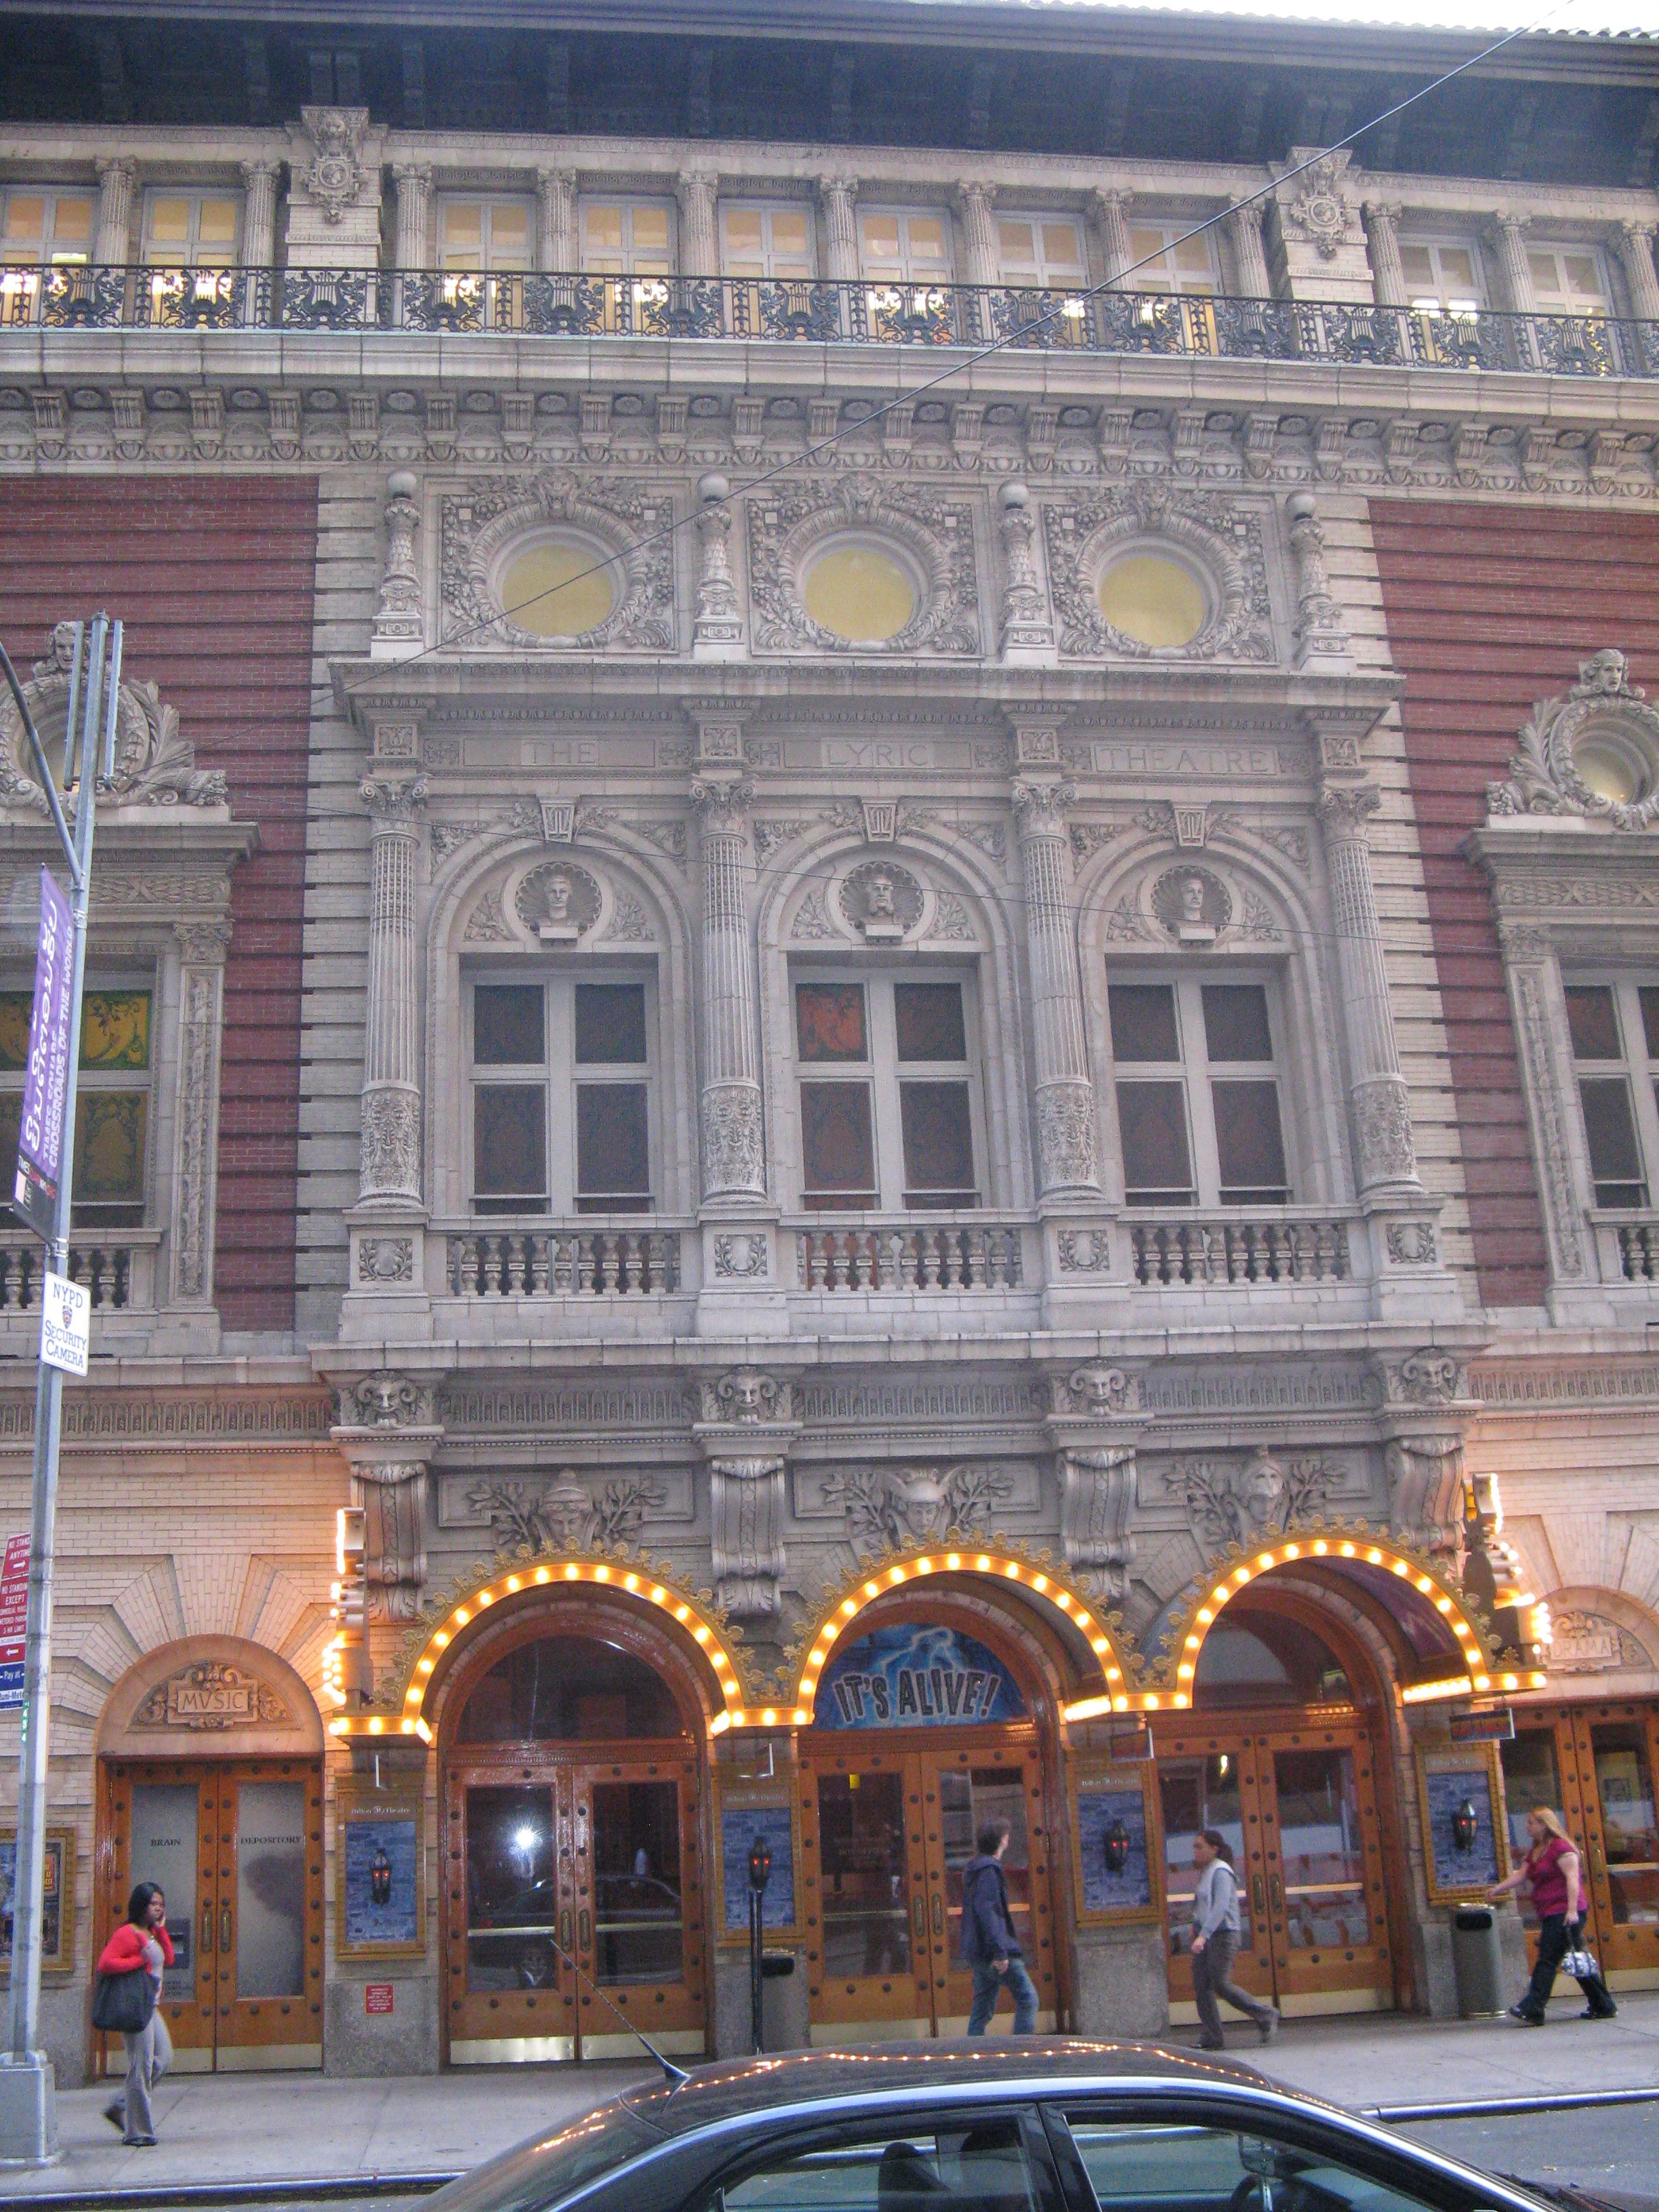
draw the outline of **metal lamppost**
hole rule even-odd
[[[98,785],[112,774],[123,626],[100,612],[89,624],[74,623],[63,766],[64,790],[74,795],[76,817],[72,837],[46,753],[11,664],[0,647],[0,670],[10,687],[70,875],[67,958],[42,957],[39,963],[15,1207],[44,1240],[43,1335],[35,1408],[31,1528],[13,1910],[9,2050],[0,2057],[0,2164],[34,2166],[56,2159],[58,2132],[52,2067],[38,2045],[43,1874],[49,1751],[54,1522],[58,1471],[64,1366],[48,1357],[52,1302],[68,1276],[77,1080],[86,937]],[[63,916],[63,896],[42,869],[42,924]],[[42,1135],[30,1138],[30,1100],[35,1100]]]

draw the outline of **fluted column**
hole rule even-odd
[[[538,265],[542,270],[563,274],[575,271],[578,263],[576,229],[576,173],[570,169],[538,170],[536,179],[538,200]]]
[[[1031,988],[1039,1182],[1042,1195],[1098,1191],[1095,1093],[1089,1071],[1080,977],[1073,927],[1071,848],[1066,816],[1077,794],[1069,782],[1018,780],[1011,787],[1022,860]]]
[[[1225,219],[1224,226],[1234,262],[1236,281],[1240,296],[1255,299],[1268,299],[1272,293],[1263,238],[1266,203],[1257,202],[1233,209]]]
[[[817,191],[825,225],[826,246],[825,273],[830,282],[856,282],[860,273],[855,209],[857,179],[827,176],[818,179]]]
[[[429,163],[402,162],[392,165],[397,194],[396,265],[400,271],[420,271],[430,265],[429,213],[433,171]]]
[[[978,181],[965,181],[959,185],[954,205],[961,224],[963,250],[961,280],[974,286],[995,287],[1001,282],[1000,246],[993,211],[997,191],[994,186]]]
[[[1318,802],[1335,937],[1358,1178],[1362,1195],[1419,1183],[1407,1091],[1401,1070],[1372,878],[1366,824],[1381,803],[1377,788],[1367,783],[1326,786]]]
[[[1125,190],[1097,190],[1092,198],[1097,238],[1105,283],[1113,289],[1120,289],[1122,277],[1134,258],[1127,217],[1133,195]]]
[[[1655,252],[1656,230],[1654,225],[1626,221],[1615,230],[1614,241],[1629,292],[1632,315],[1638,320],[1659,323],[1659,272],[1656,271]]]
[[[759,1200],[766,1194],[766,1167],[757,1028],[757,988],[747,916],[748,839],[746,812],[754,792],[740,775],[708,774],[692,783],[691,798],[699,813],[702,883],[702,1136],[704,1200],[737,1196]],[[703,762],[725,726],[705,723],[702,730]],[[734,720],[731,725],[740,758],[741,728]]]
[[[678,274],[689,277],[710,278],[718,275],[720,265],[716,225],[717,178],[705,171],[680,172],[675,181],[679,213]]]
[[[415,885],[419,843],[418,817],[428,797],[425,779],[369,776],[359,788],[373,821],[365,1052],[361,1140],[360,1201],[392,1200],[417,1206],[421,1202],[421,1107],[418,1079],[418,1012]]]
[[[125,266],[131,258],[131,214],[137,173],[137,162],[125,157],[98,161],[99,191],[94,260],[101,265]]]
[[[1495,218],[1490,234],[1497,250],[1506,307],[1513,313],[1529,314],[1536,313],[1536,301],[1526,245],[1529,218],[1504,211]]]
[[[1363,204],[1362,215],[1367,234],[1375,300],[1378,306],[1397,307],[1407,305],[1407,292],[1399,244],[1398,225],[1401,210],[1397,204],[1368,200]]]

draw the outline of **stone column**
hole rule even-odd
[[[1233,258],[1236,280],[1241,297],[1266,300],[1273,295],[1263,240],[1266,203],[1260,201],[1232,210],[1224,223]]]
[[[429,163],[401,162],[393,164],[392,173],[397,193],[396,266],[400,272],[423,271],[431,265],[430,203],[433,171]]]
[[[830,282],[856,282],[860,275],[858,237],[854,204],[859,185],[855,179],[825,176],[817,180],[817,191],[825,227],[826,246],[825,274]]]
[[[421,1100],[418,1075],[418,1006],[414,887],[420,840],[417,819],[428,799],[425,779],[372,775],[359,788],[373,821],[372,861],[359,1202],[392,1202],[416,1209],[422,1204]]]
[[[766,1162],[757,1028],[757,982],[747,912],[748,842],[746,811],[754,791],[736,764],[742,761],[742,718],[735,714],[699,719],[698,775],[690,790],[699,817],[702,882],[702,1079],[701,1120],[704,1200],[738,1196],[759,1201],[766,1195]]]
[[[418,481],[411,471],[396,471],[387,478],[388,502],[384,511],[387,531],[385,564],[370,647],[371,659],[399,659],[419,651],[423,642],[419,580],[413,548],[420,519],[415,496]]]
[[[173,926],[180,960],[179,1040],[176,1068],[176,1130],[170,1218],[170,1297],[172,1304],[211,1305],[213,1294],[214,1225],[224,969],[232,927],[227,920],[180,921]]]
[[[1343,611],[1331,592],[1323,550],[1325,538],[1314,495],[1306,491],[1293,494],[1287,502],[1291,548],[1297,570],[1297,665],[1328,669],[1338,664],[1351,665],[1352,654]]]
[[[1505,306],[1513,313],[1528,314],[1536,313],[1536,301],[1526,246],[1530,219],[1508,211],[1498,215],[1488,234],[1497,248]]]
[[[264,270],[270,268],[276,260],[277,194],[280,179],[280,164],[273,161],[245,161],[239,165],[245,191],[242,222],[242,263],[247,267]]]
[[[577,177],[574,170],[555,168],[538,171],[536,177],[538,202],[538,267],[544,271],[568,274],[577,270],[576,200]]]
[[[742,608],[733,577],[731,541],[733,520],[729,480],[712,472],[699,480],[695,524],[698,543],[698,566],[694,633],[694,658],[731,659],[742,646],[744,635]]]
[[[1632,316],[1641,321],[1659,323],[1659,272],[1656,271],[1655,253],[1656,230],[1654,225],[1626,221],[1613,233],[1613,240],[1629,292]]]
[[[1418,1190],[1418,1179],[1407,1091],[1401,1070],[1370,867],[1366,824],[1381,803],[1376,787],[1362,782],[1324,787],[1318,805],[1335,936],[1359,1188],[1364,1198],[1392,1190]]]
[[[1083,1002],[1073,921],[1071,850],[1066,815],[1077,793],[1068,781],[1020,780],[1012,786],[1023,869],[1031,985],[1039,1184],[1042,1197],[1079,1193],[1098,1195],[1096,1099],[1087,1058]],[[1031,732],[1019,731],[1022,750]]]
[[[963,250],[961,281],[971,285],[992,289],[1001,283],[1000,250],[993,213],[997,188],[979,181],[966,181],[959,185],[954,204],[962,228]]]
[[[779,1581],[787,1564],[782,1536],[786,1510],[785,1481],[787,1459],[781,1455],[711,1458],[709,1462],[712,1561],[717,1604],[738,1617],[776,1616],[781,1605]]]
[[[1586,1248],[1588,1233],[1580,1193],[1580,1176],[1589,1164],[1582,1160],[1565,1001],[1556,952],[1548,933],[1522,915],[1499,908],[1498,937],[1516,1042],[1519,1049],[1533,1152],[1543,1205],[1543,1221],[1553,1281],[1579,1285],[1590,1272]]]
[[[1362,215],[1368,238],[1375,296],[1378,307],[1401,307],[1408,304],[1407,292],[1400,250],[1398,224],[1401,210],[1397,204],[1368,199],[1362,204]]]
[[[1003,551],[1002,655],[1005,661],[1053,660],[1054,639],[1048,600],[1039,575],[1034,547],[1036,526],[1026,485],[1012,481],[1002,484],[998,495],[998,527]]]
[[[124,266],[132,258],[131,224],[132,207],[137,175],[137,163],[130,158],[100,160],[96,163],[99,185],[94,261],[100,265]]]
[[[1133,193],[1118,189],[1097,190],[1092,198],[1096,234],[1105,283],[1113,289],[1127,289],[1119,282],[1134,258],[1127,213],[1133,203]],[[1133,289],[1133,279],[1129,279],[1127,288]]]
[[[680,172],[675,181],[679,213],[678,270],[682,276],[708,279],[719,276],[720,267],[716,217],[718,179],[705,171]]]

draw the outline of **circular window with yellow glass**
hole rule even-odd
[[[802,599],[807,615],[821,628],[854,644],[884,644],[902,632],[915,618],[921,600],[918,586],[907,565],[889,550],[872,544],[842,544],[828,548],[810,564],[803,581]]]
[[[538,541],[510,557],[501,574],[500,599],[507,619],[519,630],[549,639],[574,639],[596,629],[611,616],[617,601],[616,569],[599,547],[568,538]]]
[[[1106,568],[1098,585],[1098,604],[1107,623],[1124,635],[1152,650],[1180,649],[1194,641],[1211,618],[1208,596],[1197,577],[1185,565],[1163,554],[1132,550],[1115,559]]]
[[[1574,744],[1571,757],[1573,770],[1592,795],[1617,805],[1637,805],[1649,796],[1654,787],[1652,767],[1645,747],[1626,732],[1594,728]]]

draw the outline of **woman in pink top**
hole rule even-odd
[[[1580,1856],[1559,1815],[1548,1808],[1537,1808],[1526,1818],[1530,1847],[1511,1877],[1490,1891],[1492,1899],[1528,1887],[1539,1919],[1537,1960],[1526,1993],[1510,2010],[1510,2016],[1529,2026],[1541,2027],[1558,1972],[1567,1952],[1583,1944],[1582,1866]],[[1582,2019],[1613,2018],[1617,2008],[1599,1972],[1577,1978],[1587,2002]]]

